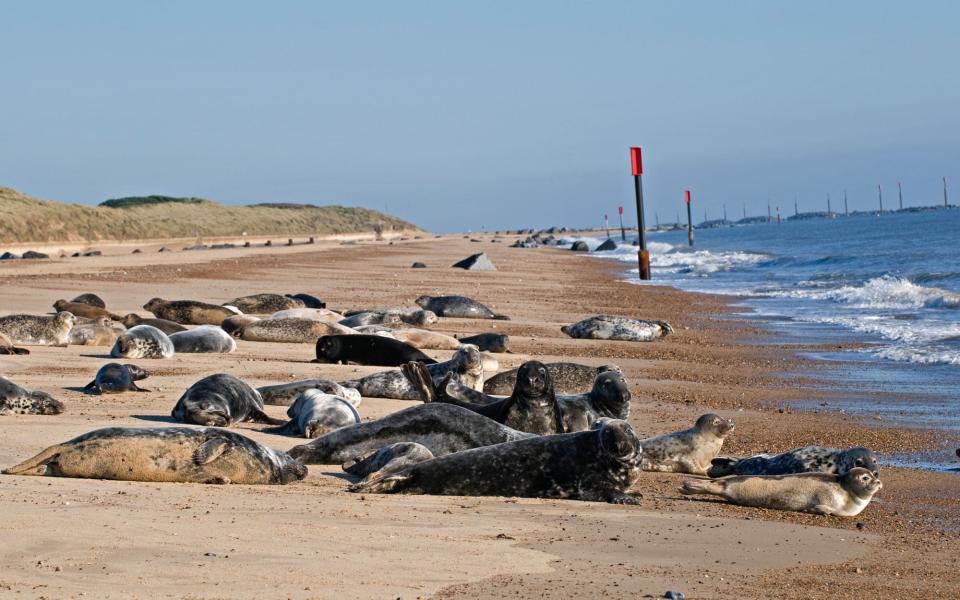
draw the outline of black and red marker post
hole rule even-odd
[[[623,207],[619,205],[619,218],[621,230],[622,240],[624,242],[626,241],[625,232],[625,228],[623,222]]]
[[[694,235],[692,223],[691,196],[691,193],[688,189],[685,192],[685,198],[687,211],[688,221],[688,242],[691,247],[694,245]]]
[[[639,271],[639,278],[642,280],[651,280],[651,275],[649,253],[646,247],[646,241],[643,206],[642,175],[642,156],[640,147],[630,147],[631,156],[632,172],[634,178],[638,220],[639,249],[638,253]]]

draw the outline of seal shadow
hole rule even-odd
[[[351,475],[345,472],[339,471],[341,472],[327,470],[320,473],[322,475],[328,476],[341,479],[349,483],[355,483],[360,482],[361,478]]]
[[[66,387],[63,389],[70,391],[78,392],[90,396],[96,396],[101,395],[92,389],[88,389],[82,386],[73,386],[71,387]]]
[[[109,359],[114,358],[109,354],[81,354],[80,357],[86,358]]]
[[[173,423],[178,423],[172,416],[166,415],[131,415],[132,418],[148,421],[154,422]]]

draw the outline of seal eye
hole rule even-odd
[[[855,465],[858,466],[862,466],[863,462],[863,460],[859,458],[858,457],[855,461]]]

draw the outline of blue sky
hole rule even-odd
[[[357,205],[386,210],[437,231],[597,224],[623,204],[628,221],[635,222],[628,146],[643,145],[648,218],[674,221],[685,188],[693,190],[696,216],[718,217],[725,203],[731,216],[765,213],[768,199],[790,214],[796,193],[802,210],[826,209],[826,193],[838,200],[847,188],[852,208],[874,208],[878,182],[893,205],[897,180],[903,181],[906,205],[939,202],[942,176],[956,180],[955,201],[960,201],[960,6],[951,2],[530,2],[276,2],[5,2],[0,5],[0,184],[43,198],[88,204],[119,196],[154,194],[203,196],[225,203],[285,201]]]

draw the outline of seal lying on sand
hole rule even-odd
[[[338,322],[342,325],[352,328],[362,326],[382,324],[384,325],[399,326],[407,324],[421,327],[439,322],[437,316],[432,311],[416,309],[381,309],[383,310],[359,311],[361,312],[347,311],[344,318]]]
[[[871,450],[863,447],[856,447],[845,450],[815,446],[807,446],[779,454],[762,454],[743,458],[719,457],[712,460],[712,465],[707,471],[707,475],[714,478],[732,475],[782,475],[809,472],[821,472],[841,475],[856,467],[866,468],[879,477],[879,467]]]
[[[340,464],[357,459],[391,444],[402,442],[417,442],[437,456],[468,449],[528,438],[535,435],[512,429],[465,408],[445,403],[431,403],[418,405],[388,415],[377,420],[340,428],[317,438],[309,443],[291,448],[290,454],[306,463],[317,464]]]
[[[314,438],[338,428],[359,423],[360,419],[359,413],[347,399],[324,393],[314,388],[303,392],[293,405],[289,407],[287,414],[291,420],[283,426],[264,430],[268,432],[289,435],[302,435],[307,438]]]
[[[145,370],[135,365],[123,365],[116,363],[108,363],[99,369],[94,379],[83,388],[100,394],[107,393],[119,393],[127,391],[134,391],[143,392],[150,391],[138,387],[135,382],[147,378],[148,374]]]
[[[594,383],[598,374],[609,371],[620,372],[620,367],[615,365],[607,365],[596,367],[566,362],[546,363],[557,394],[577,394],[590,390]],[[483,390],[485,394],[502,395],[509,394],[515,385],[517,369],[513,369],[496,375],[485,382]]]
[[[711,465],[711,462],[719,453],[725,438],[734,428],[734,422],[714,414],[705,414],[698,418],[694,426],[689,429],[641,440],[644,449],[643,456],[643,470],[649,471],[672,472],[703,475]]]
[[[0,317],[0,332],[6,335],[12,342],[30,345],[44,345],[67,346],[70,332],[76,321],[75,315],[68,312],[61,312],[53,316],[40,316],[21,314],[17,314]]]
[[[509,344],[509,336],[504,334],[486,333],[459,338],[461,343],[477,345],[481,351],[485,351],[497,353],[510,353]]]
[[[392,328],[381,325],[358,326],[355,330],[360,333],[378,335],[398,340],[419,349],[432,349],[457,350],[463,345],[461,341],[452,336],[432,331],[410,327],[398,328]]]
[[[305,303],[299,299],[287,297],[282,295],[269,293],[261,293],[237,298],[231,301],[224,303],[224,306],[233,306],[243,313],[260,314],[270,314],[278,311],[305,307]]]
[[[176,353],[231,353],[237,349],[236,343],[232,337],[219,326],[205,325],[186,331],[172,334],[168,337],[173,344]]]
[[[354,334],[352,330],[336,323],[317,321],[309,319],[289,318],[281,319],[264,319],[250,323],[240,330],[239,338],[247,341],[270,342],[303,343],[315,343],[321,336],[335,334]]]
[[[296,318],[307,319],[326,322],[338,322],[343,319],[343,316],[331,310],[314,308],[295,308],[275,312],[268,317],[272,319],[291,318]]]
[[[20,355],[26,355],[30,353],[28,349],[16,347],[7,335],[0,331],[0,355],[5,354],[11,355],[15,354]]]
[[[69,345],[75,345],[104,346],[112,346],[115,342],[118,336],[125,332],[125,327],[107,317],[99,317],[94,322],[88,323],[79,323],[74,325],[71,330],[69,337]]]
[[[427,295],[422,295],[414,302],[419,306],[430,311],[441,317],[509,320],[509,317],[497,314],[484,305],[470,298],[462,296],[440,296],[434,297]]]
[[[236,423],[251,421],[281,426],[287,422],[270,417],[264,412],[262,399],[259,393],[244,382],[230,374],[216,374],[204,378],[193,384],[180,398],[171,413],[172,417],[179,422],[211,426],[228,427]]]
[[[738,476],[712,480],[688,480],[683,482],[681,493],[686,495],[707,494],[720,496],[735,504],[753,507],[847,517],[856,516],[868,505],[874,494],[882,488],[882,482],[867,469],[856,467],[841,475],[822,473],[806,473],[786,475]]]
[[[102,317],[106,317],[110,319],[119,321],[121,317],[103,308],[98,307],[83,303],[70,302],[64,299],[59,299],[53,304],[53,308],[58,312],[71,312],[74,316],[95,319]]]
[[[361,404],[361,395],[356,389],[345,387],[335,382],[324,379],[308,379],[283,384],[260,387],[256,389],[261,395],[264,404],[288,406],[294,403],[304,391],[313,389],[348,400],[355,408]]]
[[[429,494],[475,496],[511,496],[568,499],[638,505],[638,500],[625,493],[640,475],[641,444],[629,424],[624,421],[604,421],[596,430],[574,433],[539,437],[468,450],[435,458],[355,484],[349,488],[352,492]]]
[[[356,388],[362,396],[411,400],[417,400],[421,398],[419,391],[403,373],[399,368],[371,374],[356,380],[341,382],[343,386]],[[426,366],[436,385],[449,371],[457,374],[461,383],[468,387],[478,390],[482,389],[483,379],[483,359],[476,346],[464,346],[455,353],[450,360]]]
[[[345,462],[342,467],[345,472],[360,478],[366,478],[370,476],[384,475],[388,472],[394,472],[434,457],[433,453],[423,445],[412,442],[399,442],[384,447],[368,455]]]
[[[13,414],[24,414],[53,415],[63,413],[64,405],[45,392],[27,390],[15,384],[5,377],[0,376],[0,415]]]
[[[227,306],[221,306],[189,300],[181,300],[169,301],[159,298],[153,298],[142,307],[159,318],[182,324],[205,325],[219,325],[228,317],[239,314],[240,310]]]
[[[229,335],[235,338],[239,338],[244,328],[250,324],[261,320],[261,318],[251,315],[234,315],[221,322],[220,327]]]
[[[656,340],[673,332],[672,328],[666,321],[648,320],[637,320],[619,316],[598,315],[580,321],[571,325],[561,327],[561,331],[574,338],[646,342]]]
[[[412,346],[396,340],[377,335],[359,334],[350,335],[329,335],[319,338],[316,343],[316,362],[325,363],[336,363],[381,366],[399,366],[412,361],[416,361],[434,365],[437,361]]]
[[[111,350],[111,356],[115,358],[171,358],[175,352],[173,344],[168,336],[158,329],[148,325],[138,325],[122,333],[117,339]]]
[[[120,321],[125,327],[130,328],[143,324],[152,326],[162,331],[168,335],[179,332],[187,331],[187,328],[177,323],[165,319],[151,318],[143,318],[133,312],[122,317]]]
[[[76,303],[84,304],[102,309],[106,309],[106,304],[102,298],[95,294],[91,293],[84,293],[71,300],[71,302]]]
[[[32,458],[2,472],[13,475],[34,475],[153,482],[265,484],[284,484],[304,479],[308,469],[285,453],[268,448],[244,436],[223,429],[174,427],[154,428],[128,428],[114,427],[95,430],[58,445],[51,446]]]
[[[310,308],[321,309],[326,308],[326,303],[311,295],[303,293],[298,293],[296,294],[285,294],[286,297],[301,301],[306,308]]]

